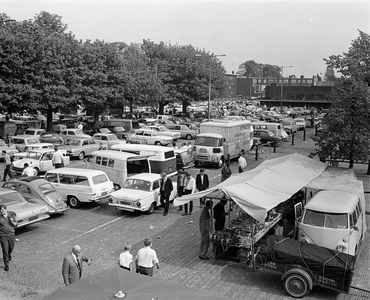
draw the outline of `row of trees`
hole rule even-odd
[[[51,128],[52,112],[68,113],[79,105],[85,107],[87,114],[94,115],[96,121],[107,108],[128,103],[132,112],[133,106],[156,103],[161,114],[164,106],[171,102],[182,101],[184,111],[191,101],[208,100],[209,73],[212,69],[212,98],[222,95],[226,88],[224,76],[225,70],[215,55],[190,46],[176,46],[144,40],[142,44],[127,44],[123,42],[109,43],[103,41],[77,40],[72,32],[67,32],[67,27],[59,16],[42,11],[31,20],[19,22],[1,22],[8,16],[0,14],[0,110],[11,113],[23,110],[37,110],[47,116],[47,127]]]

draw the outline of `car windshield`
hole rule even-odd
[[[347,214],[341,214],[327,213],[310,210],[306,210],[304,218],[303,223],[306,224],[314,226],[321,227],[340,229],[344,229],[348,228],[348,221]]]
[[[220,146],[221,142],[222,141],[218,138],[210,137],[206,137],[202,136],[200,137],[198,136],[195,141],[193,145],[202,146],[216,147]]]
[[[116,135],[108,135],[108,139],[109,141],[113,141],[118,140],[118,139]]]
[[[178,153],[181,158],[181,159],[184,164],[191,163],[193,160],[192,153],[189,149],[188,151],[186,151]]]
[[[77,130],[75,130],[75,134],[78,135],[82,135],[83,133],[83,131],[79,129]]]
[[[0,196],[0,204],[4,204],[4,205],[8,206],[21,203],[27,203],[27,201],[17,192],[8,192],[10,193],[5,193]]]
[[[44,194],[44,196],[52,202],[53,202],[59,199],[58,194],[55,188],[49,183],[44,183],[39,186],[39,190]]]
[[[23,133],[26,135],[34,135],[35,133],[35,131],[27,130]]]
[[[108,182],[108,179],[106,175],[105,174],[102,174],[98,175],[94,176],[93,175],[92,180],[95,185],[103,183]]]
[[[168,129],[164,126],[160,126],[159,129],[161,131],[168,131]]]
[[[69,139],[67,139],[65,143],[65,145],[78,146],[80,146],[82,142],[81,140]]]
[[[125,183],[123,188],[126,189],[131,189],[143,191],[150,191],[150,182],[145,180],[137,179],[127,179]]]
[[[41,158],[42,154],[37,152],[29,152],[26,156],[26,158],[37,160],[39,160]]]

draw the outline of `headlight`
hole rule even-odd
[[[344,252],[346,251],[346,246],[342,245],[338,245],[336,248],[337,251]]]
[[[212,156],[211,160],[213,161],[217,161],[217,156]]]
[[[111,197],[107,200],[111,203],[113,203],[113,199]]]
[[[348,238],[346,237],[344,238],[343,239],[342,241],[345,243],[348,243]]]
[[[141,207],[141,204],[142,203],[138,202],[135,204],[139,207]]]

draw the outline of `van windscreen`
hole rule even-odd
[[[343,214],[327,213],[314,211],[310,210],[306,210],[303,222],[305,224],[313,226],[329,228],[341,229],[345,229],[348,228],[348,221],[347,214]]]
[[[94,176],[93,175],[92,180],[94,184],[98,184],[103,183],[108,181],[108,179],[106,175],[105,174],[101,174],[99,175]]]

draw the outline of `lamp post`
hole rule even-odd
[[[294,66],[281,66],[282,71],[282,75],[281,90],[281,96],[280,107],[280,111],[281,115],[283,113],[282,106],[283,91],[284,79],[284,68],[290,68]]]
[[[209,79],[209,83],[208,100],[208,122],[211,118],[210,117],[211,108],[210,110],[211,97],[212,79],[212,60],[210,60],[210,64]],[[214,55],[215,59],[217,57],[224,57],[227,55],[223,54],[221,55]],[[197,54],[195,54],[195,56],[200,57],[203,55]]]

